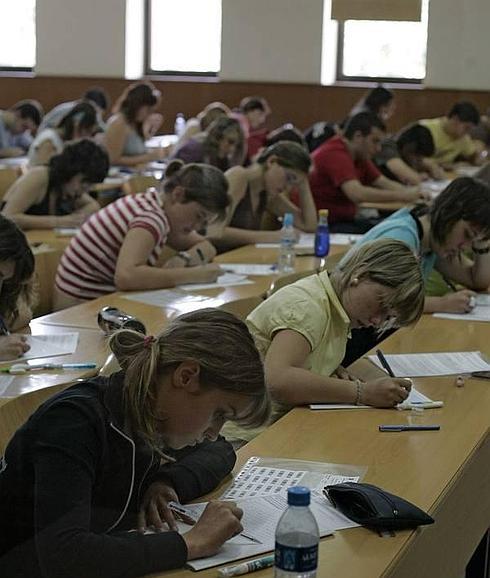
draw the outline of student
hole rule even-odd
[[[300,144],[282,141],[275,144],[261,151],[253,164],[247,167],[235,167],[226,172],[226,177],[229,183],[231,202],[226,218],[220,225],[207,233],[221,249],[232,248],[253,243],[280,242],[280,231],[261,231],[261,225],[266,209],[274,215],[282,217],[286,211],[293,213],[295,226],[303,231],[312,232],[316,229],[316,211],[309,187],[307,176],[311,161],[308,153]],[[299,207],[293,204],[286,196],[293,186],[299,190]]]
[[[26,326],[32,317],[31,305],[33,296],[32,280],[34,272],[34,257],[23,232],[10,220],[0,215],[0,361],[18,358],[30,349],[24,335],[9,334],[9,332]]]
[[[203,110],[198,113],[197,117],[190,118],[186,121],[185,130],[179,137],[173,148],[174,152],[177,150],[186,143],[193,137],[202,132],[205,132],[212,123],[219,118],[229,116],[231,112],[228,106],[221,102],[216,101],[207,105]]]
[[[207,165],[192,164],[183,166],[181,162],[175,161],[167,168],[167,177],[160,191],[151,188],[145,193],[123,197],[103,208],[86,221],[67,247],[61,259],[56,276],[55,309],[63,308],[113,292],[164,288],[187,283],[201,283],[214,282],[222,271],[217,264],[206,264],[215,256],[216,251],[210,242],[196,232],[206,228],[207,223],[218,217],[222,217],[229,203],[227,182],[220,170]],[[162,267],[156,265],[163,249],[166,244],[180,252]]]
[[[52,157],[47,166],[34,167],[14,182],[5,195],[2,213],[12,219],[23,229],[49,229],[57,227],[77,227],[91,214],[98,210],[101,206],[88,194],[94,183],[102,182],[107,175],[109,164],[107,153],[92,141],[85,139],[65,146],[62,152]]]
[[[187,163],[205,163],[216,167],[224,172],[233,166],[242,164],[244,159],[244,136],[239,123],[236,119],[225,116],[220,116],[210,124],[206,131],[198,134],[192,137],[182,146],[176,149],[173,154],[173,158],[179,159]]]
[[[17,432],[7,446],[0,471],[0,575],[39,578],[49,576],[60,578],[136,577],[181,567],[189,560],[214,555],[224,542],[242,530],[240,522],[242,512],[234,502],[210,502],[197,523],[184,535],[179,534],[168,501],[187,502],[212,490],[231,472],[236,459],[232,447],[218,434],[225,421],[233,420],[246,427],[264,424],[269,415],[270,408],[261,360],[245,324],[230,314],[210,308],[177,317],[158,337],[146,336],[130,330],[121,330],[111,337],[109,344],[123,370],[106,377],[98,377],[76,384],[45,402]],[[151,536],[142,533],[149,528],[157,529]]]
[[[411,385],[407,380],[395,379],[368,369],[369,363],[356,369],[361,373],[354,377],[341,366],[351,330],[357,327],[374,327],[379,333],[389,327],[411,325],[422,315],[424,297],[422,276],[417,258],[403,242],[390,240],[380,240],[363,246],[351,254],[330,274],[326,271],[306,277],[279,290],[259,305],[247,318],[247,323],[264,361],[266,381],[274,400],[278,403],[276,417],[292,406],[314,403],[342,403],[383,407],[392,407],[407,398]],[[249,439],[248,434],[230,426],[224,429],[226,438]]]
[[[271,110],[269,105],[265,98],[258,96],[249,96],[242,99],[240,103],[239,110],[242,116],[244,123],[244,131],[246,135],[247,143],[247,158],[252,159],[261,148],[265,146],[268,130],[265,125],[267,118],[270,114]]]
[[[83,138],[90,138],[96,133],[98,126],[98,122],[97,113],[93,105],[87,102],[81,102],[73,107],[61,120],[59,124],[56,128],[49,128],[39,131],[31,145],[28,152],[29,164],[32,166],[48,164],[53,155],[61,153],[66,142]]]
[[[366,112],[376,115],[384,124],[391,118],[394,113],[396,105],[394,92],[380,85],[378,85],[367,93],[361,99],[351,110],[346,120],[362,112]]]
[[[470,311],[473,291],[486,291],[490,285],[490,187],[482,181],[468,177],[460,177],[451,182],[435,200],[431,206],[422,205],[411,209],[401,209],[372,229],[361,238],[351,251],[364,243],[381,238],[399,239],[407,244],[420,258],[425,280],[434,268],[450,281],[464,285],[467,289],[449,293],[441,297],[426,297],[424,311],[428,313],[437,312],[463,313]],[[472,260],[465,255],[466,250],[472,252]]]
[[[479,153],[484,146],[478,142],[471,139],[469,135],[470,131],[477,126],[480,120],[479,112],[473,104],[469,102],[462,101],[455,104],[451,109],[446,117],[441,117],[430,119],[421,120],[420,124],[427,127],[431,132],[435,145],[434,162],[444,165],[452,163],[457,159],[461,159],[476,164],[481,163],[481,159]]]
[[[420,185],[431,169],[431,164],[426,164],[426,159],[434,155],[434,142],[430,131],[427,127],[414,123],[400,131],[396,136],[384,139],[381,144],[381,150],[373,159],[374,163],[385,176],[407,185]]]
[[[305,150],[309,150],[306,142],[302,134],[292,123],[287,123],[267,133],[266,140],[264,144],[265,147],[268,147],[281,141],[288,141],[295,142],[301,145]]]
[[[41,121],[43,113],[41,105],[36,100],[24,100],[18,102],[8,110],[4,111],[0,111],[0,157],[4,158],[11,157],[17,157],[25,155],[31,143]]]
[[[109,108],[109,98],[105,90],[100,87],[92,87],[85,92],[79,101],[72,101],[60,103],[48,112],[43,118],[38,130],[39,133],[48,128],[54,128],[58,127],[60,122],[75,106],[81,102],[88,102],[95,107],[98,117],[99,125],[101,125],[104,117]]]
[[[385,129],[383,123],[374,114],[364,112],[356,115],[349,120],[342,135],[334,136],[314,151],[312,155],[313,169],[310,175],[310,184],[317,209],[328,209],[330,227],[333,232],[356,233],[363,233],[375,224],[377,220],[367,219],[358,214],[358,204],[364,202],[378,202],[395,201],[408,203],[420,198],[421,194],[416,188],[408,188],[382,175],[372,162],[372,157],[379,152]]]
[[[145,141],[155,134],[163,118],[160,114],[154,112],[161,99],[161,94],[150,82],[138,82],[129,86],[119,98],[114,107],[114,115],[109,119],[103,141],[107,149],[112,164],[131,167],[154,161],[162,160],[167,153],[164,149],[146,150]]]

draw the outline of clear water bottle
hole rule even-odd
[[[183,133],[185,129],[186,125],[185,117],[184,117],[183,113],[177,113],[174,128],[174,132],[177,137],[180,137]]]
[[[294,221],[292,213],[285,213],[282,226],[278,262],[278,271],[281,273],[289,273],[294,271],[295,255],[294,246],[296,242],[296,234],[294,228]]]
[[[322,258],[327,256],[329,252],[330,246],[330,237],[328,225],[328,209],[321,209],[318,213],[318,224],[315,236],[315,256]]]
[[[310,491],[308,487],[295,486],[288,489],[288,507],[279,520],[276,531],[275,540],[275,578],[315,578],[318,562],[319,529],[316,520],[309,507],[310,501]]]

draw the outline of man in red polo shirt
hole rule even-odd
[[[312,153],[313,169],[310,175],[310,184],[317,209],[325,208],[329,210],[329,220],[330,228],[333,232],[364,233],[378,222],[376,218],[365,218],[359,215],[359,202],[379,202],[394,201],[410,203],[421,197],[421,193],[417,188],[404,186],[382,175],[370,159],[380,151],[380,143],[384,136],[385,128],[381,120],[371,113],[363,112],[352,117],[346,124],[342,135],[336,135],[324,143]]]

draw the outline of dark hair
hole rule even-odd
[[[64,141],[73,139],[75,128],[84,129],[96,128],[98,124],[97,112],[93,105],[88,102],[80,102],[74,106],[72,110],[63,117],[58,124],[58,128],[62,129]]]
[[[39,126],[44,113],[43,109],[41,105],[37,100],[23,100],[16,103],[11,109],[13,111],[19,114],[20,118],[25,119],[31,119],[37,127]]]
[[[466,101],[462,101],[453,105],[448,114],[448,118],[451,118],[455,116],[462,122],[468,122],[477,125],[480,121],[480,116],[479,112],[475,106],[470,102]]]
[[[404,147],[409,147],[410,151],[408,152],[426,157],[431,157],[435,151],[434,141],[430,130],[426,127],[417,123],[414,123],[403,129],[399,132],[395,138],[398,149],[402,154]]]
[[[121,112],[124,116],[129,124],[133,124],[140,136],[143,136],[143,130],[142,123],[136,120],[137,114],[140,109],[145,106],[153,107],[157,104],[160,93],[155,88],[153,84],[149,82],[138,82],[130,85],[118,99],[114,107],[114,112]]]
[[[245,137],[240,124],[237,119],[226,116],[220,116],[210,124],[202,141],[203,145],[203,161],[214,166],[218,167],[223,171],[228,169],[230,164],[228,159],[223,159],[219,157],[219,150],[221,141],[231,133],[235,133],[237,140],[237,144],[231,164],[241,164],[244,155],[245,141]]]
[[[386,131],[386,127],[379,117],[370,112],[361,112],[349,118],[346,123],[343,132],[345,137],[350,141],[356,132],[360,132],[364,136],[368,136],[374,127],[384,132]]]
[[[429,210],[431,226],[431,236],[440,244],[444,243],[451,230],[459,220],[467,221],[480,230],[486,238],[490,238],[490,186],[478,179],[470,177],[459,177],[451,182],[438,196]]]
[[[270,108],[267,102],[263,97],[257,96],[249,96],[242,99],[239,106],[240,110],[244,113],[250,112],[254,110],[260,110],[267,113],[270,112]]]
[[[109,98],[106,92],[103,88],[99,87],[92,87],[86,91],[83,96],[83,99],[88,100],[96,104],[98,107],[104,111],[108,110],[109,106]]]
[[[378,85],[366,94],[362,101],[365,108],[369,111],[379,116],[380,108],[389,104],[394,98],[394,93],[390,90],[381,85]]]
[[[302,134],[293,124],[287,123],[275,129],[267,134],[265,145],[267,147],[281,141],[286,141],[295,142],[300,145],[307,150],[306,142]]]
[[[0,214],[0,262],[13,260],[15,264],[15,269],[13,277],[4,282],[1,290],[0,299],[0,313],[8,324],[13,323],[18,315],[18,301],[21,296],[25,296],[26,304],[29,305],[32,292],[32,281],[34,270],[34,257],[24,234],[14,222]]]
[[[182,161],[178,160],[174,160],[168,166],[166,172],[166,179],[163,184],[163,189],[165,193],[171,192],[175,187],[180,186],[184,188],[185,192],[185,202],[197,202],[207,210],[219,216],[218,218],[223,219],[227,208],[230,202],[228,194],[228,182],[222,171],[210,165],[194,163],[183,165]]]
[[[295,142],[287,141],[280,141],[268,147],[259,153],[255,160],[260,164],[264,164],[269,157],[273,156],[277,156],[277,163],[284,168],[300,171],[301,173],[308,174],[311,164],[311,159],[309,154],[304,147]]]
[[[89,139],[82,139],[71,144],[66,145],[61,153],[52,157],[49,162],[49,176],[48,191],[52,191],[60,192],[63,185],[76,175],[82,174],[84,179],[91,183],[95,183],[102,182],[107,175],[109,167],[109,158],[107,152],[101,147]]]

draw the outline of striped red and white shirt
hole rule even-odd
[[[164,246],[169,232],[169,224],[162,207],[159,193],[152,189],[144,193],[125,196],[110,204],[95,213],[86,221],[65,250],[58,267],[55,283],[59,290],[78,299],[89,300],[116,291],[114,280],[117,260],[126,235],[131,228],[142,228],[152,233],[155,243],[146,263],[151,266],[155,265]]]

